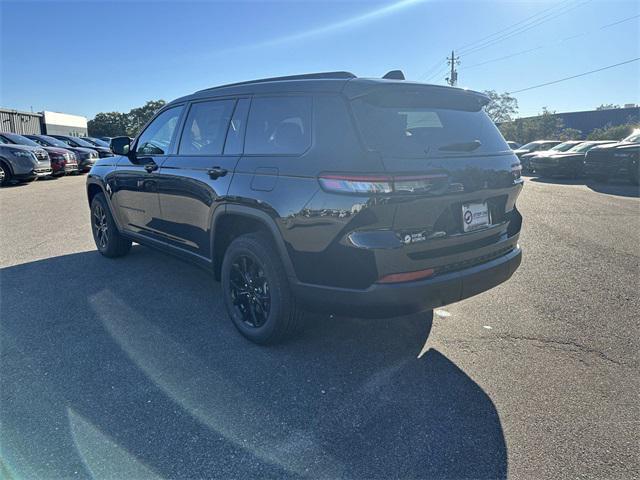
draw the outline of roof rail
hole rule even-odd
[[[288,76],[274,77],[241,82],[222,85],[201,90],[202,91],[206,91],[220,88],[243,85],[250,84],[270,82],[294,80],[317,79],[347,79],[356,78],[356,76],[352,73],[344,71],[337,71],[335,72],[325,72],[305,74]]]

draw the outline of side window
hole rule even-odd
[[[248,122],[245,145],[245,154],[302,154],[311,144],[311,123],[312,101],[311,97],[297,96],[285,96],[281,97],[256,97],[252,101]]]
[[[180,115],[183,108],[182,105],[168,109],[155,118],[152,122],[143,132],[140,136],[137,142],[136,153],[142,155],[163,155],[168,154],[173,134],[179,121]]]
[[[221,155],[225,139],[235,104],[235,100],[218,100],[216,101],[199,102],[191,105],[184,127],[178,153],[182,155]]]
[[[247,114],[248,112],[250,100],[245,98],[238,101],[230,123],[225,144],[224,151],[225,155],[238,155],[243,153],[243,149],[244,135],[246,127]]]

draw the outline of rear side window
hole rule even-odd
[[[253,99],[249,115],[245,144],[245,154],[260,154],[264,155],[283,154],[301,154],[311,146],[311,131],[312,101],[311,97],[301,96],[284,96],[282,97],[258,97]]]
[[[185,123],[178,153],[182,155],[221,155],[228,127],[235,104],[235,100],[219,100],[215,101],[200,102],[192,104]]]
[[[367,146],[385,156],[392,156],[404,158],[424,158],[428,156],[461,155],[491,153],[509,150],[499,131],[483,110],[481,101],[476,97],[464,94],[442,92],[395,89],[388,89],[353,99],[351,104],[358,127]]]

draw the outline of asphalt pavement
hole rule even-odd
[[[437,311],[432,322],[426,314],[376,320],[310,315],[302,332],[288,343],[264,349],[242,339],[226,316],[218,285],[205,270],[147,248],[135,245],[129,256],[111,261],[97,254],[92,240],[83,177],[70,177],[0,189],[0,477],[15,478],[424,478],[639,478],[640,201],[637,187],[623,184],[607,185],[573,181],[528,179],[518,204],[523,214],[523,264],[510,281],[484,294]]]

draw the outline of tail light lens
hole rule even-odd
[[[392,178],[387,176],[380,176],[370,175],[360,176],[340,175],[326,174],[319,177],[320,184],[325,190],[343,193],[352,193],[356,194],[363,193],[392,193]]]
[[[511,171],[513,175],[514,179],[518,179],[521,177],[522,171],[522,167],[520,163],[516,163],[511,165]]]
[[[443,174],[408,176],[366,175],[321,174],[318,181],[324,190],[340,193],[363,194],[408,193],[422,193],[430,191],[434,186],[447,180],[447,175]]]

